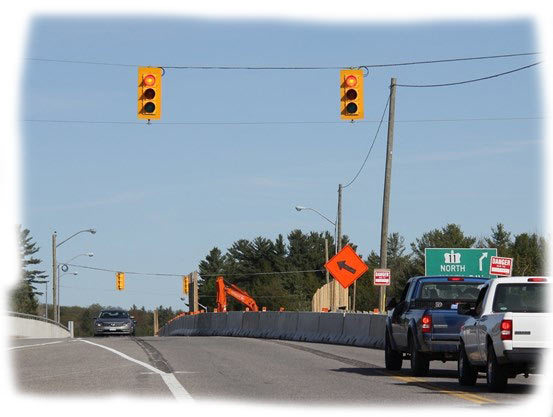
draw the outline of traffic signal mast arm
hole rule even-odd
[[[232,297],[239,301],[251,310],[256,312],[260,310],[259,309],[254,299],[246,292],[242,290],[233,284],[226,285],[226,284],[222,276],[218,276],[216,282],[216,289],[217,293],[216,297],[217,301],[217,311],[221,312],[226,311],[227,305],[227,301],[226,296],[227,294]]]

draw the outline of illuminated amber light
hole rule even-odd
[[[357,79],[355,76],[351,75],[350,75],[346,78],[345,82],[348,87],[355,87],[357,84]]]
[[[156,80],[155,76],[150,74],[144,77],[143,82],[145,86],[152,86],[155,84]]]

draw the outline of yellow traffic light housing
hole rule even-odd
[[[138,67],[138,106],[137,115],[139,119],[161,119],[162,99],[162,81],[163,69],[151,67]]]
[[[344,120],[356,120],[364,118],[363,87],[363,70],[348,69],[348,70],[340,70],[340,117]]]
[[[187,295],[189,294],[189,280],[188,276],[184,276],[183,279],[183,293]]]
[[[125,287],[125,273],[123,272],[117,272],[116,275],[116,289],[119,290],[123,290]]]

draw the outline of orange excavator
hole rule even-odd
[[[227,294],[232,297],[239,301],[251,310],[256,312],[260,310],[259,309],[255,301],[246,291],[242,290],[233,284],[227,284],[224,280],[222,276],[218,276],[216,280],[216,286],[217,312],[223,312],[227,311]]]

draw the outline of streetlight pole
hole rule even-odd
[[[87,253],[85,253],[77,255],[73,257],[69,260],[67,262],[59,263],[58,262],[57,269],[57,276],[61,278],[60,271],[60,266],[62,270],[62,271],[66,273],[67,269],[64,270],[63,266],[67,266],[66,264],[77,258],[81,256],[85,256],[92,257],[95,255],[91,252]],[[58,299],[57,309],[56,313],[58,318],[61,319],[61,303],[59,302],[60,298],[60,292],[61,282],[60,284],[59,279],[58,277],[57,294],[57,301]],[[77,273],[76,273],[72,273],[70,274],[77,275]]]
[[[56,251],[58,247],[72,238],[81,233],[87,232],[93,234],[97,233],[95,229],[85,229],[75,233],[61,242],[56,244],[57,236],[56,230],[52,235],[52,259],[53,295],[53,299],[54,321],[59,322],[59,299],[58,301],[59,293],[59,280],[57,272],[57,255]]]
[[[57,235],[55,230],[52,236],[52,274],[53,280],[52,284],[53,288],[53,320],[58,322],[57,315],[57,287],[57,270],[56,247],[57,249],[56,239]]]

